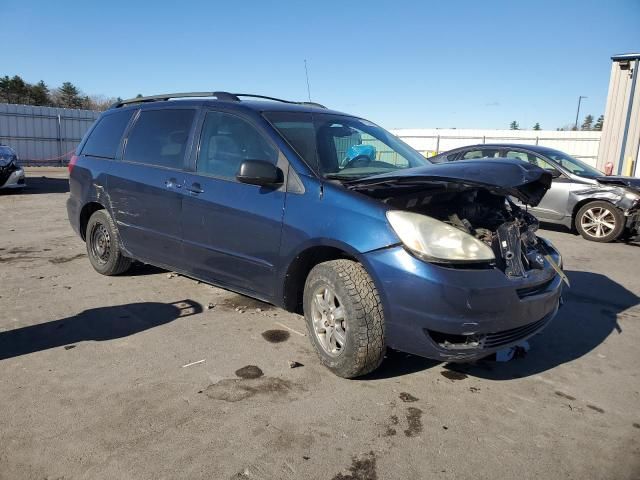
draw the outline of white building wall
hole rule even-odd
[[[486,143],[514,143],[546,146],[563,151],[592,165],[596,165],[601,132],[597,131],[513,130],[467,129],[426,129],[391,129],[393,133],[417,150],[429,156],[458,147]]]

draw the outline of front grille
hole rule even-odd
[[[495,333],[487,334],[482,344],[484,348],[494,348],[509,344],[525,338],[544,326],[552,315],[548,315],[537,321],[517,328]]]
[[[551,313],[539,320],[523,326],[498,332],[486,334],[462,335],[449,334],[425,329],[424,332],[437,344],[442,348],[449,350],[469,350],[494,349],[508,344],[515,343],[531,335],[543,327],[552,317],[554,313]]]

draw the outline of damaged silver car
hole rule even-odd
[[[17,164],[18,159],[15,151],[8,146],[0,144],[0,189],[11,189],[22,188],[26,186],[24,169]]]
[[[640,235],[640,178],[615,176],[605,176],[602,172],[579,160],[561,151],[541,146],[502,144],[483,144],[454,149],[429,159],[436,163],[469,159],[479,159],[514,158],[540,167],[551,173],[553,177],[552,186],[537,206],[529,209],[541,221],[562,225],[575,230],[588,240],[599,242],[612,242],[626,235]]]

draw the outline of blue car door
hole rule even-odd
[[[245,160],[264,160],[276,164],[284,160],[279,151],[262,130],[260,125],[250,118],[222,110],[203,111],[202,127],[197,148],[192,156],[192,172],[186,173],[182,210],[184,251],[188,272],[196,277],[268,300],[274,296],[276,268],[278,258],[286,192],[284,186],[266,187],[241,183],[236,180],[236,174],[241,163]]]
[[[181,217],[185,161],[190,151],[198,109],[189,107],[165,108],[160,109],[144,108],[139,112],[126,138],[121,161],[111,168],[108,183],[108,192],[113,212],[124,247],[134,258],[161,266],[179,269],[182,262]]]

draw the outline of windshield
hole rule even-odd
[[[543,153],[569,172],[575,175],[587,178],[595,178],[604,176],[604,173],[587,164],[560,151],[554,150],[547,150]]]
[[[0,146],[0,155],[12,156],[14,154],[13,150],[9,147],[5,146]]]
[[[358,118],[340,115],[302,112],[268,112],[264,115],[305,161],[310,166],[324,177],[344,180],[364,177],[396,170],[422,166],[430,164],[428,160],[389,132],[370,122]]]

